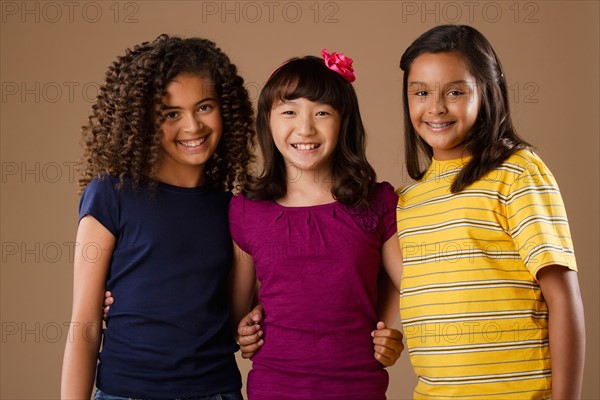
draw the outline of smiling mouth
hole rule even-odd
[[[199,139],[191,140],[186,140],[184,141],[180,140],[176,142],[178,143],[185,147],[195,147],[199,146],[205,142],[208,136],[208,135]]]
[[[436,123],[427,122],[426,124],[431,127],[435,129],[438,129],[446,127],[453,124],[454,122]]]
[[[292,144],[291,146],[298,150],[312,150],[317,148],[320,147],[320,144]]]

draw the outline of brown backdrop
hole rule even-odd
[[[599,2],[593,1],[476,1],[462,2],[382,1],[1,1],[1,247],[1,399],[53,399],[58,397],[62,355],[70,316],[73,254],[78,200],[74,164],[80,155],[79,128],[85,121],[106,68],[127,47],[163,33],[207,37],[217,42],[238,65],[254,100],[269,73],[287,57],[320,53],[322,47],[354,57],[358,79],[355,83],[369,135],[369,156],[381,178],[398,186],[410,181],[403,167],[400,56],[409,43],[428,28],[442,23],[467,23],[481,30],[494,45],[507,71],[515,122],[521,134],[538,147],[560,184],[569,215],[580,271],[579,275],[586,309],[587,353],[584,399],[599,399],[598,285],[599,197]],[[406,354],[390,371],[391,379],[389,399],[410,399],[415,380]],[[250,363],[240,361],[244,375]]]

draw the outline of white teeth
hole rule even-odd
[[[195,147],[200,145],[205,142],[206,138],[206,136],[204,137],[196,140],[178,141],[180,144],[186,147]]]
[[[449,123],[429,123],[427,124],[433,128],[442,128],[451,124],[451,123],[447,122]]]
[[[297,149],[300,150],[311,150],[319,147],[319,144],[293,144],[292,146]]]

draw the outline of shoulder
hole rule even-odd
[[[81,195],[80,204],[93,203],[104,203],[106,207],[126,206],[126,204],[133,204],[134,207],[141,202],[144,203],[151,199],[154,191],[149,188],[147,184],[142,184],[136,188],[133,187],[131,179],[127,176],[122,179],[118,177],[103,174],[94,178],[86,187]]]
[[[119,178],[104,174],[93,178],[90,182],[85,188],[82,193],[82,199],[91,197],[104,196],[115,196],[119,182]]]
[[[374,190],[374,194],[377,196],[384,196],[392,194],[395,194],[395,190],[393,186],[388,182],[386,181],[382,181],[384,182],[377,182],[375,185]]]
[[[423,181],[418,181],[420,182],[415,182],[403,185],[398,187],[395,192],[398,196],[399,200],[400,201],[408,196],[409,192],[413,191],[412,190],[420,187],[423,186]]]
[[[554,176],[548,167],[537,154],[529,150],[519,150],[513,154],[502,164],[501,168],[513,172],[514,179],[512,185],[518,187],[524,185],[530,186],[533,185],[550,185],[555,186],[556,184]]]
[[[376,183],[374,188],[372,197],[374,202],[378,203],[382,203],[386,204],[391,202],[395,204],[398,200],[398,195],[393,186],[389,182],[385,181]]]
[[[378,182],[374,187],[368,207],[358,209],[362,219],[370,220],[370,224],[373,228],[382,220],[386,219],[390,215],[394,215],[395,219],[395,213],[398,200],[398,196],[395,192],[394,187],[388,182]]]
[[[225,191],[218,189],[210,188],[208,194],[209,192],[210,196],[218,201],[226,204],[229,205],[231,201],[234,196],[230,191]]]
[[[230,212],[230,213],[235,212],[242,212],[245,207],[248,200],[243,192],[237,194],[233,196],[232,197],[229,204]]]
[[[375,195],[370,207],[374,214],[374,222],[381,238],[385,241],[397,230],[396,221],[396,212],[398,201],[398,196],[395,191],[393,186],[388,182],[381,182],[376,184],[375,191],[374,189]]]
[[[101,174],[93,178],[86,187],[85,190],[91,189],[92,190],[114,190],[116,186],[119,182],[119,178],[105,174]]]
[[[276,207],[276,202],[269,200],[262,200],[252,199],[247,196],[246,192],[242,192],[234,195],[231,200],[231,205],[234,207],[242,207],[256,209],[272,209]]]
[[[245,215],[248,216],[261,216],[274,210],[277,205],[271,201],[249,199],[244,192],[232,196],[234,197],[230,200],[229,210],[230,218],[238,218]]]
[[[534,152],[530,150],[525,149],[521,149],[514,153],[503,162],[502,167],[514,169],[519,174],[529,171],[529,173],[538,171],[542,171],[547,172],[548,168],[539,156],[539,155]]]
[[[79,204],[79,220],[86,215],[91,215],[97,220],[116,237],[118,236],[118,223],[121,212],[121,202],[117,192],[116,186],[119,182],[118,178],[112,177],[107,175],[103,175],[95,178],[89,183],[83,192]]]

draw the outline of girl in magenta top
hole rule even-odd
[[[396,210],[397,196],[389,183],[377,183],[375,173],[365,156],[365,134],[354,89],[351,84],[354,78],[350,59],[340,54],[323,52],[325,60],[311,56],[287,61],[272,74],[261,93],[258,104],[257,131],[265,168],[258,177],[249,181],[244,193],[232,199],[230,206],[230,228],[238,258],[234,268],[233,289],[238,301],[247,302],[253,291],[252,283],[256,277],[259,283],[259,300],[264,308],[264,318],[253,333],[264,335],[264,342],[253,358],[253,367],[248,377],[247,390],[249,399],[384,399],[389,377],[382,364],[374,357],[372,333],[378,327],[383,308],[388,310],[388,325],[398,312],[398,291],[379,302],[378,279],[382,263],[397,288],[400,282],[401,256],[396,233]],[[386,335],[388,342],[402,340],[399,331],[379,328],[376,335]]]

